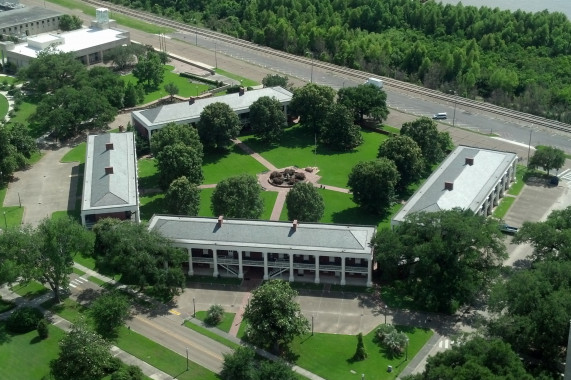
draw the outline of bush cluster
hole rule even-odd
[[[388,349],[389,352],[393,355],[401,355],[404,351],[405,348],[408,343],[408,338],[405,333],[399,332],[396,329],[393,325],[383,324],[377,328],[376,332],[376,336],[379,343]]]
[[[222,306],[218,304],[215,304],[210,307],[207,312],[207,317],[206,315],[205,321],[208,325],[213,326],[215,326],[222,322],[224,315],[224,310]]]
[[[26,333],[36,329],[39,323],[44,317],[43,313],[38,309],[34,307],[24,306],[13,312],[10,316],[7,321],[7,327],[9,331],[16,333]]]

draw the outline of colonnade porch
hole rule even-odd
[[[297,253],[257,252],[229,250],[217,250],[197,248],[187,248],[189,257],[189,264],[188,275],[193,276],[195,270],[194,265],[205,267],[206,264],[210,269],[212,276],[218,277],[221,270],[240,279],[244,278],[244,268],[263,268],[263,279],[282,278],[294,283],[296,276],[314,275],[314,283],[320,284],[320,274],[333,275],[340,278],[340,284],[345,285],[347,281],[346,277],[350,276],[354,279],[362,278],[366,286],[372,286],[372,255],[366,258],[360,257],[350,257],[320,254],[309,255]]]

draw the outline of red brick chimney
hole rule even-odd
[[[218,227],[221,227],[223,223],[223,215],[220,215],[218,218],[217,225],[218,223]]]
[[[105,174],[113,174],[113,167],[111,166],[107,167],[105,167]]]
[[[453,182],[446,181],[444,185],[445,185],[445,190],[452,191],[453,189]]]

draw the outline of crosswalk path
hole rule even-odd
[[[84,278],[80,277],[77,278],[72,280],[71,280],[69,284],[70,287],[75,288],[83,284],[88,282],[88,280]]]
[[[558,174],[558,177],[561,179],[571,183],[571,169],[566,169],[566,170]]]
[[[454,343],[455,342],[448,339],[441,339],[438,344],[438,347],[441,349],[447,349],[451,347]]]

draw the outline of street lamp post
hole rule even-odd
[[[4,214],[5,227],[7,230],[7,224],[6,213],[4,210],[3,214]]]
[[[409,343],[409,339],[407,336],[406,342],[405,361],[409,360],[408,359],[408,349]]]
[[[314,333],[314,316],[312,313],[311,320],[311,334],[313,337]]]
[[[196,311],[195,301],[195,297],[193,297],[193,317],[195,317]]]
[[[217,42],[215,42],[215,68],[217,68]]]
[[[189,371],[189,349],[190,348],[186,347],[186,371]]]
[[[453,121],[453,127],[455,127],[455,117],[456,111],[457,101],[455,97],[456,95],[456,91],[450,90],[450,92],[454,97],[454,104]]]

